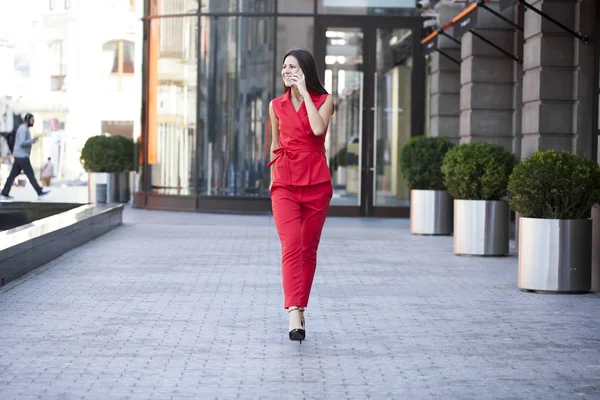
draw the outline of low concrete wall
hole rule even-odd
[[[68,251],[81,245],[101,235],[122,224],[123,205],[112,205],[101,207],[93,205],[84,205],[62,213],[38,220],[29,224],[5,231],[0,232],[0,286],[4,285],[13,280],[43,265]]]
[[[13,202],[15,201],[6,202],[0,201],[0,232],[29,224],[29,223],[85,205],[78,203],[62,203],[40,202]]]

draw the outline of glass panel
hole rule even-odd
[[[329,28],[326,33],[326,52],[325,61],[326,67],[324,83],[327,90],[333,94],[335,107],[326,141],[326,147],[330,165],[334,194],[331,205],[360,205],[360,185],[362,125],[362,90],[363,74],[362,70],[363,60],[363,32],[358,28]]]
[[[409,190],[400,173],[398,156],[400,147],[411,137],[412,55],[412,31],[404,29],[377,29],[376,57],[377,63],[375,81],[375,144],[374,148],[375,156],[375,197],[374,204],[380,206],[408,206]]]
[[[287,51],[294,47],[302,47],[314,54],[313,49],[314,21],[312,17],[279,17],[277,27],[277,67],[275,71],[280,72],[280,66]]]
[[[263,17],[202,17],[201,28],[201,90],[203,102],[200,108],[200,128],[198,138],[198,194],[203,195],[254,197],[269,197],[268,191],[270,174],[267,166],[270,149],[270,124],[268,120],[268,105],[274,94],[273,86],[274,56],[274,19]]]
[[[135,50],[135,43],[128,41],[123,41],[123,56],[122,54],[123,59],[122,64],[123,62],[122,69],[123,73],[128,74],[134,74]]]
[[[103,44],[103,72],[105,75],[119,72],[119,41],[113,41]]]
[[[201,13],[213,13],[217,12],[224,13],[230,12],[267,13],[275,11],[275,0],[200,0],[201,8]]]
[[[190,195],[193,191],[192,186],[194,147],[194,138],[196,129],[197,69],[196,47],[197,39],[197,17],[174,17],[176,18],[154,19],[151,23],[150,48],[148,59],[149,66],[148,77],[149,94],[148,99],[148,172],[151,186],[150,191],[175,195]]]
[[[313,13],[314,11],[315,0],[278,0],[278,13]]]
[[[151,0],[151,14],[156,15],[185,14],[191,12],[197,11],[198,7],[198,0]]]
[[[415,7],[415,0],[319,0],[318,9],[318,13],[331,14],[339,14],[382,15],[398,15],[415,16],[419,15]]]

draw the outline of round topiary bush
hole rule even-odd
[[[446,155],[441,169],[444,175],[444,181],[450,195],[456,199],[471,200],[498,200],[507,194],[508,179],[516,163],[515,159],[512,153],[501,146],[484,142],[471,142],[471,143],[459,145],[451,149]]]
[[[115,147],[115,151],[117,158],[115,161],[118,166],[118,172],[126,172],[134,170],[135,161],[134,156],[134,143],[132,139],[120,136],[113,136],[110,138],[112,142],[111,144]]]
[[[118,136],[110,136],[97,135],[89,138],[86,142],[82,150],[80,160],[85,170],[89,172],[102,172],[107,173],[120,172],[124,172],[132,170],[134,166],[134,153],[133,140]]]
[[[447,139],[443,137],[434,137],[418,136],[410,139],[400,150],[399,158],[400,170],[410,189],[431,190],[446,190],[444,183],[444,178],[441,170],[441,166],[445,155],[454,145]]]
[[[565,151],[559,153],[550,150],[543,152],[535,152],[516,166],[510,177],[508,189],[510,196],[510,205],[513,210],[528,218],[557,219],[577,219],[588,218],[593,205],[600,202],[600,168],[596,163],[581,156]]]
[[[102,172],[111,172],[108,170],[109,164],[109,155],[107,150],[110,145],[108,142],[109,138],[105,136],[99,135],[88,138],[81,152],[80,160],[85,170],[89,172],[93,172],[97,173]]]

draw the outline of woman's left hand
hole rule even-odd
[[[306,86],[305,78],[303,73],[299,72],[298,74],[294,74],[292,77],[292,84],[295,85],[299,92],[303,96],[308,93]]]

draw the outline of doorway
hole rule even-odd
[[[421,19],[397,17],[357,16],[350,17],[322,16],[316,20],[315,57],[325,87],[334,97],[335,111],[330,123],[326,146],[334,190],[329,215],[375,217],[409,217],[409,190],[400,172],[398,155],[400,147],[412,136],[424,134],[425,104],[425,64],[420,44],[422,24]]]

